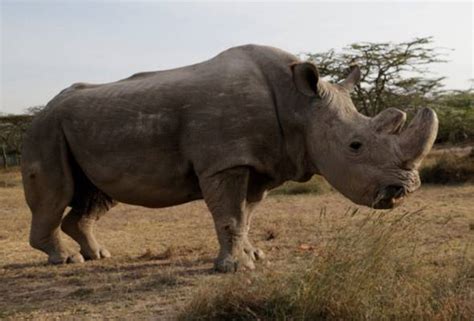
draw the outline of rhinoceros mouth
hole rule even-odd
[[[373,202],[372,207],[376,209],[390,209],[395,207],[401,204],[403,200],[408,193],[408,190],[404,186],[398,185],[388,185],[378,190],[374,198]]]

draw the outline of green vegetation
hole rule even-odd
[[[439,130],[437,139],[437,143],[451,143],[453,144],[465,142],[472,142],[474,139],[474,90],[467,90],[465,91],[459,91],[445,92],[440,95],[430,103],[430,107],[434,108],[438,114],[439,122]]]
[[[406,320],[469,320],[472,316],[469,296],[474,278],[474,266],[471,258],[466,254],[468,249],[457,249],[460,254],[456,260],[449,261],[452,269],[448,272],[439,266],[439,258],[430,257],[418,249],[421,239],[416,237],[418,229],[423,228],[424,220],[419,211],[399,213],[387,212],[376,212],[360,214],[353,210],[347,213],[347,221],[335,236],[323,241],[311,264],[298,267],[287,273],[277,273],[269,271],[254,275],[237,275],[225,280],[204,286],[180,314],[179,320]]]
[[[11,115],[1,116],[0,114],[0,167],[6,168],[10,165],[17,165],[20,163],[21,155],[21,151],[23,136],[32,119],[32,115]]]
[[[472,149],[468,155],[460,156],[459,155],[446,153],[439,157],[433,164],[423,167],[420,171],[420,176],[423,183],[442,184],[452,184],[459,183],[474,182],[474,149]]]

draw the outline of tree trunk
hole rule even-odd
[[[2,158],[4,163],[3,165],[4,169],[8,168],[7,159],[6,151],[5,147],[6,146],[2,144],[1,149],[2,149],[1,152]]]

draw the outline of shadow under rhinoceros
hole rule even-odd
[[[50,312],[58,312],[70,310],[73,305],[95,305],[124,300],[129,302],[142,296],[156,293],[156,298],[164,297],[171,292],[178,291],[182,287],[189,286],[192,282],[189,278],[214,274],[211,258],[205,259],[200,258],[195,260],[186,259],[181,260],[177,259],[164,261],[154,260],[145,261],[135,258],[105,260],[98,262],[88,262],[78,265],[63,265],[53,266],[40,263],[32,263],[10,264],[3,266],[5,272],[0,278],[3,290],[0,308],[4,317],[13,316],[19,313],[30,313],[34,311],[43,310]]]

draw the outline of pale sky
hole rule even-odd
[[[444,84],[451,89],[467,89],[473,74],[473,6],[471,2],[447,2],[443,3],[417,2],[334,2],[296,3],[267,2],[263,3],[236,3],[196,2],[190,3],[119,1],[15,1],[1,0],[1,86],[0,113],[20,113],[27,107],[45,104],[61,90],[75,82],[101,83],[118,80],[140,71],[167,69],[205,60],[232,46],[249,43],[272,45],[293,53],[326,51],[332,48],[339,49],[351,43],[364,41],[377,42],[402,42],[418,37],[433,36],[436,46],[454,49],[449,54],[449,63],[433,66],[434,75],[448,77]]]

